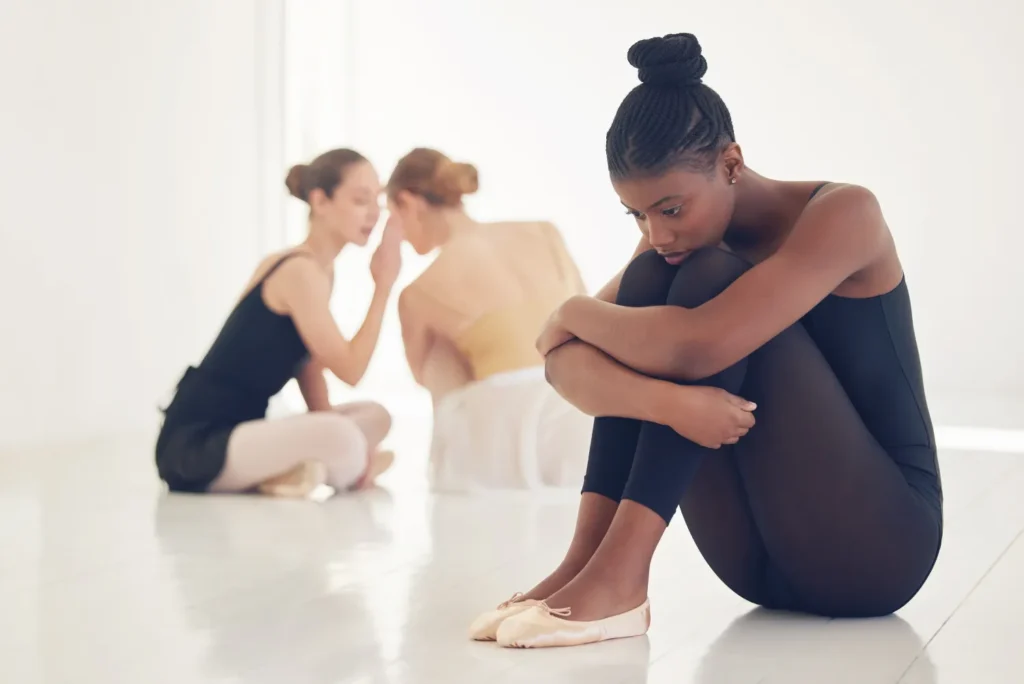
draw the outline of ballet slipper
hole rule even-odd
[[[394,459],[394,452],[389,450],[375,451],[370,457],[366,471],[357,483],[351,487],[354,490],[358,490],[370,488],[375,484],[375,480],[392,466]]]
[[[503,621],[533,606],[540,605],[540,601],[529,599],[524,599],[523,593],[516,593],[508,600],[498,605],[496,609],[483,613],[472,622],[469,629],[469,635],[472,640],[481,641],[495,641],[497,637],[497,631]]]
[[[302,462],[285,473],[269,479],[258,485],[258,491],[262,494],[282,498],[307,498],[319,487],[325,484],[327,477],[326,465],[317,461]]]
[[[497,641],[500,646],[508,648],[539,648],[573,646],[595,643],[608,640],[640,636],[646,633],[650,625],[650,604],[646,599],[641,605],[627,612],[599,620],[583,622],[565,620],[571,613],[570,608],[552,609],[544,601],[503,621],[497,629]]]

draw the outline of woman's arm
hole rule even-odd
[[[678,386],[641,375],[627,368],[599,350],[583,342],[575,340],[562,345],[550,353],[545,359],[545,372],[549,383],[564,398],[584,413],[594,417],[615,416],[661,423],[670,388]]]
[[[431,300],[418,290],[414,283],[404,290],[398,298],[398,310],[406,359],[416,384],[423,385],[423,370],[435,336],[428,324]]]
[[[564,398],[585,413],[594,417],[615,416],[636,419],[666,425],[681,435],[705,447],[717,448],[724,444],[736,444],[756,422],[753,413],[757,406],[718,388],[679,385],[649,378],[633,372],[584,342],[572,341],[561,346],[547,356],[546,365],[551,383]]]
[[[310,359],[303,367],[296,378],[301,393],[310,412],[325,411],[332,409],[329,397],[329,393],[324,373],[324,368],[315,359]]]
[[[588,357],[593,358],[590,354],[579,351],[577,347],[573,353],[559,355],[556,360],[552,360],[552,354],[546,354],[546,373],[549,383],[557,389],[562,382],[564,374],[577,373],[577,362],[585,362]],[[621,270],[595,294],[594,300],[613,304],[616,300],[620,284],[624,273],[630,262],[642,253],[652,249],[646,237],[642,235],[633,254]],[[565,398],[575,405],[574,399],[562,394]],[[560,312],[556,312],[552,318],[560,318]],[[570,345],[563,343],[559,348]],[[577,406],[592,416],[587,410]],[[571,336],[566,340],[573,340]]]
[[[348,385],[356,385],[364,376],[378,341],[385,309],[391,290],[390,282],[377,286],[363,324],[351,341],[345,339],[329,309],[330,283],[329,276],[308,259],[294,259],[285,263],[279,271],[282,280],[281,288],[287,310],[313,359]]]
[[[693,310],[672,306],[637,308],[623,307],[594,299],[578,297],[568,301],[559,312],[559,324],[566,332],[600,349],[627,367],[652,376],[697,380],[724,370],[752,353],[802,317],[846,280],[875,261],[888,245],[888,233],[876,198],[866,189],[850,186],[832,192],[806,208],[785,244],[776,253],[741,276],[718,296]]]

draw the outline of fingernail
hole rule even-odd
[[[754,410],[757,408],[757,404],[753,402],[748,402],[747,404],[749,408],[749,410]]]

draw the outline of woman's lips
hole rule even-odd
[[[673,252],[660,255],[666,260],[666,262],[671,265],[679,265],[686,257],[688,253],[686,252]]]

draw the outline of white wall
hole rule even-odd
[[[281,154],[267,130],[281,119],[271,103],[281,101],[275,70],[280,4],[267,0],[178,0],[158,3],[133,0],[6,0],[0,4],[0,97],[0,215],[4,333],[0,343],[0,445],[78,439],[155,424],[157,407],[186,365],[198,360],[261,253],[280,235],[280,221],[264,221],[280,204]],[[268,163],[275,168],[275,193],[267,193]]]
[[[274,196],[280,197],[285,171],[294,163],[307,162],[324,151],[339,147],[363,148],[352,126],[353,112],[358,108],[352,90],[357,45],[352,34],[357,28],[353,22],[353,3],[334,0],[284,0],[282,21],[280,165],[267,171]],[[336,402],[361,398],[373,398],[400,412],[409,406],[409,395],[419,395],[405,365],[393,306],[382,335],[383,339],[364,381],[355,389],[328,376],[332,399]],[[373,292],[373,283],[368,270],[371,249],[346,249],[339,258],[335,269],[344,275],[336,285],[332,308],[344,332],[352,336],[361,324]],[[293,244],[305,239],[308,223],[308,206],[293,198],[287,198],[280,205],[279,239],[284,243]],[[297,388],[293,382],[271,406],[272,413],[302,410],[303,403]],[[425,407],[420,404],[412,408],[417,412]]]
[[[81,438],[153,425],[156,407],[185,365],[199,359],[260,253],[302,235],[303,208],[284,197],[282,179],[287,166],[332,146],[351,145],[371,156],[384,176],[409,147],[430,144],[480,166],[484,187],[470,207],[480,218],[545,217],[559,222],[592,287],[621,265],[636,231],[618,207],[604,172],[603,135],[619,100],[636,81],[624,52],[635,39],[684,29],[699,34],[711,64],[708,80],[729,102],[751,166],[778,177],[840,179],[868,184],[881,196],[900,245],[913,292],[930,389],[953,421],[968,398],[986,396],[1012,420],[1024,417],[1024,368],[1015,349],[1024,332],[1015,264],[1024,244],[1012,207],[1024,109],[1012,72],[1023,56],[1014,33],[1022,10],[944,1],[930,4],[926,23],[909,0],[847,2],[798,0],[783,7],[746,0],[698,5],[642,0],[624,5],[576,1],[374,0],[181,0],[165,3],[112,0],[6,0],[0,4],[0,159],[1,292],[6,323],[0,343],[0,446]],[[370,293],[366,251],[342,254],[335,310],[349,332],[358,325]],[[410,388],[392,311],[362,394],[402,393]],[[403,281],[412,278],[426,263],[409,255]]]
[[[602,138],[619,102],[637,80],[624,55],[635,39],[687,30],[700,37],[711,67],[706,79],[728,102],[750,166],[778,178],[842,180],[866,184],[879,195],[899,244],[912,293],[929,388],[941,421],[991,419],[963,413],[983,395],[1010,420],[1024,424],[1024,365],[1017,350],[1024,331],[1018,264],[1024,243],[1015,206],[1024,106],[1014,74],[1024,55],[1016,33],[1023,11],[1010,3],[1000,10],[995,1],[930,3],[925,14],[912,0],[798,0],[784,4],[740,0],[720,4],[643,0],[623,4],[540,0],[476,1],[356,0],[350,36],[356,44],[347,139],[372,157],[385,176],[399,156],[415,145],[434,146],[480,167],[482,188],[471,207],[480,218],[547,217],[561,225],[590,285],[596,287],[621,266],[634,243],[636,228],[621,210],[607,180]],[[381,351],[395,362],[375,378],[380,385],[402,382],[397,344]]]

